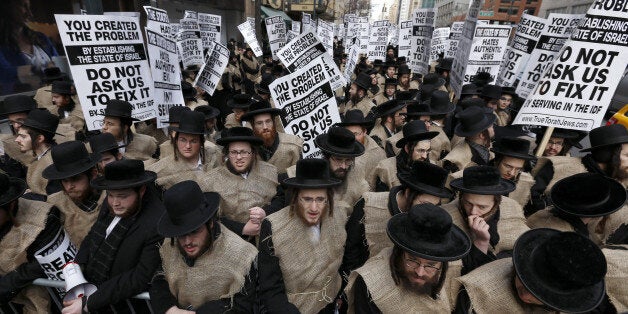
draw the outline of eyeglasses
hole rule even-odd
[[[403,258],[405,259],[405,265],[410,268],[416,271],[419,267],[423,267],[426,273],[431,274],[433,274],[441,270],[441,268],[439,268],[433,265],[427,264],[422,264],[418,261],[407,258]]]
[[[563,146],[564,144],[564,142],[548,141],[547,146]]]
[[[511,102],[512,100],[512,98],[502,97],[501,96],[500,100],[505,101]]]
[[[364,132],[353,132],[353,135],[356,137],[358,137],[364,134]]]
[[[299,197],[299,200],[304,204],[308,206],[309,206],[313,203],[316,203],[316,205],[322,205],[327,203],[327,198],[323,197],[315,197],[317,198],[309,197]]]
[[[273,125],[273,121],[269,119],[267,120],[265,120],[255,121],[255,126],[262,127],[266,125],[271,126]]]
[[[329,158],[331,159],[330,160],[337,164],[342,165],[350,166],[354,164],[354,159],[352,158],[338,158],[334,156],[333,156]]]
[[[230,150],[228,153],[230,157],[238,157],[236,156],[249,157],[252,153],[252,151],[243,151],[245,150],[238,151],[234,150]]]

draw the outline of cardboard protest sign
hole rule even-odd
[[[384,20],[380,21],[375,21],[370,29],[370,35],[368,45],[367,58],[370,62],[378,59],[383,61],[386,57],[386,50],[388,39],[388,21]]]
[[[179,32],[177,40],[177,45],[181,58],[184,68],[187,68],[188,66],[195,65],[201,66],[204,62],[203,49],[201,40],[198,36],[198,32],[194,31],[187,30],[183,30]]]
[[[342,40],[344,38],[345,34],[345,28],[344,24],[333,24],[335,25],[334,29],[334,33],[338,40]]]
[[[511,31],[511,27],[507,25],[484,24],[482,25],[477,25],[475,29],[475,35],[472,42],[471,49],[468,59],[463,80],[463,84],[470,83],[478,72],[485,72],[489,73],[493,79],[499,74],[500,67],[505,53]]]
[[[625,7],[613,5],[609,2],[597,1],[592,4],[583,20],[559,53],[543,72],[536,88],[526,100],[513,122],[515,124],[539,125],[577,130],[588,131],[601,125],[606,111],[628,64],[628,32],[628,18]],[[567,28],[571,23],[566,21],[562,27]]]
[[[398,57],[405,57],[409,60],[412,53],[412,30],[413,32],[412,20],[405,20],[400,22],[398,37]]]
[[[243,36],[246,42],[253,51],[255,56],[258,57],[262,56],[263,53],[261,47],[260,47],[255,34],[255,30],[249,18],[247,18],[247,21],[237,26],[239,30]]]
[[[332,23],[326,22],[320,19],[317,27],[317,31],[316,35],[325,48],[327,53],[331,56],[333,56],[333,38],[334,24]]]
[[[413,27],[411,51],[412,53],[410,59],[409,67],[413,72],[425,75],[429,72],[429,57],[431,40],[434,28],[435,14],[435,9],[416,9],[412,15]]]
[[[464,22],[453,22],[450,31],[448,39],[446,39],[446,48],[444,56],[446,58],[455,58],[459,40],[462,35],[463,25],[464,27]]]
[[[207,59],[207,62],[201,67],[193,85],[198,86],[205,90],[209,95],[213,95],[214,91],[220,80],[228,64],[230,52],[227,47],[219,43],[215,43],[212,50]]]
[[[286,26],[284,21],[281,16],[273,16],[265,19],[265,24],[267,32],[268,38],[273,60],[277,60],[277,52],[280,48],[284,46],[286,42]]]
[[[469,8],[463,27],[462,33],[457,46],[456,55],[453,61],[452,68],[450,72],[450,86],[457,97],[459,97],[464,80],[464,76],[467,64],[467,60],[471,50],[471,45],[477,23],[477,19],[483,0],[471,0]]]
[[[360,53],[362,53],[366,54],[368,50],[368,44],[370,36],[370,26],[367,17],[359,17],[358,20],[359,21],[358,26],[358,33],[359,45]]]
[[[553,61],[568,38],[576,28],[583,15],[562,14],[552,13],[548,16],[547,23],[523,71],[521,78],[517,87],[516,92],[520,97],[526,98],[531,94],[547,66]]]
[[[157,105],[157,127],[160,128],[167,126],[163,121],[168,121],[169,115],[169,108],[175,106],[183,106],[185,103],[181,89],[181,83],[180,79],[181,75],[177,57],[176,41],[166,37],[159,33],[147,28],[146,33],[147,45],[150,62],[150,67],[154,81],[154,100]]]
[[[349,53],[347,57],[347,60],[343,74],[346,81],[347,82],[351,82],[353,73],[358,62],[359,58],[359,50],[357,47],[353,46],[354,47],[350,47]]]
[[[67,263],[74,260],[77,252],[78,251],[76,247],[71,241],[69,237],[63,228],[60,228],[56,235],[53,239],[34,254],[35,258],[43,270],[48,279],[61,281],[65,280],[62,270]],[[64,289],[56,289],[63,296],[65,293]]]
[[[298,34],[302,33],[301,32],[301,22],[297,21],[293,21],[290,29]]]
[[[167,11],[149,6],[143,6],[146,13],[147,19],[146,29],[150,29],[160,34],[165,37],[174,38],[171,25],[169,19]]]
[[[314,145],[314,139],[319,135],[324,133],[333,125],[341,121],[333,91],[328,79],[324,63],[320,58],[301,69],[284,77],[278,78],[270,84],[270,91],[276,107],[282,110],[282,122],[287,133],[296,135],[304,139],[303,152],[303,158],[314,158],[322,156],[320,150]]]
[[[446,27],[444,28],[438,28],[434,30],[431,43],[430,56],[429,61],[434,62],[438,60],[439,54],[444,53],[447,49],[446,45],[448,44],[447,40],[449,37],[450,32],[450,28]]]
[[[133,116],[141,120],[149,119],[155,117],[156,110],[153,98],[153,85],[138,18],[121,16],[79,15],[55,15],[56,20],[69,64],[88,129],[93,130],[101,129],[102,122],[105,105],[109,99],[118,99],[130,102],[133,107]]]
[[[197,32],[197,34],[200,30],[199,24],[197,19],[181,19],[179,25],[180,23],[180,30],[183,31],[188,31]]]
[[[200,31],[200,37],[202,41],[203,48],[207,49],[213,46],[209,43],[214,42],[219,43],[221,36],[221,16],[212,14],[202,13],[198,13],[198,23]]]
[[[345,30],[344,45],[345,53],[348,53],[351,45],[353,44],[354,40],[358,35],[358,31],[357,16],[354,14],[345,14],[344,18]]]
[[[533,50],[546,26],[546,20],[532,15],[523,14],[517,27],[516,32],[507,51],[501,67],[500,73],[495,82],[495,84],[502,86],[515,86]]]

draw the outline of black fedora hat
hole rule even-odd
[[[52,81],[51,89],[46,91],[53,93],[67,95],[72,95],[74,94],[73,87],[72,89],[73,84],[71,82],[67,81],[54,81],[53,83]]]
[[[118,150],[118,149],[126,146],[126,144],[121,145],[116,141],[114,136],[110,133],[100,133],[100,134],[90,137],[89,140],[90,147],[92,152],[100,154],[113,150]]]
[[[46,109],[42,108],[37,108],[29,112],[26,119],[21,123],[22,125],[45,133],[63,135],[56,132],[59,122],[59,117],[51,113]]]
[[[453,58],[444,58],[435,66],[435,70],[438,72],[447,71],[451,71],[452,66],[453,62]]]
[[[423,78],[423,84],[432,85],[437,88],[438,87],[443,86],[446,82],[444,78],[443,78],[439,75],[435,73],[427,73]]]
[[[484,71],[476,73],[476,75],[471,78],[471,83],[475,84],[478,88],[481,88],[494,80],[490,73]]]
[[[236,109],[248,109],[251,104],[252,104],[253,100],[250,94],[237,94],[233,96],[227,101],[227,105],[229,108]]]
[[[436,165],[423,161],[417,161],[413,162],[409,171],[401,171],[397,173],[398,180],[413,190],[443,198],[451,198],[453,195],[452,191],[445,187],[448,176],[448,171]]]
[[[265,114],[269,114],[273,117],[281,114],[281,110],[277,108],[273,108],[269,102],[264,100],[260,101],[256,101],[252,103],[249,107],[249,111],[241,116],[241,121],[252,121],[256,115]]]
[[[181,114],[185,111],[189,111],[191,110],[189,107],[185,106],[174,106],[169,108],[169,115],[168,120],[165,120],[161,122],[172,123],[179,123],[181,118]]]
[[[379,118],[391,115],[398,111],[402,109],[406,106],[406,103],[402,102],[397,99],[394,99],[387,101],[373,108],[372,111],[374,115],[374,117]]]
[[[475,84],[471,83],[470,83],[462,86],[461,92],[461,96],[476,95],[481,95],[481,91],[480,90]]]
[[[436,90],[431,93],[430,102],[430,115],[442,115],[450,113],[454,111],[456,106],[451,102],[449,97],[449,93],[440,90]]]
[[[559,128],[555,128],[552,133],[550,138],[562,138],[567,144],[575,147],[581,149],[584,147],[580,144],[580,140],[585,137],[587,133],[578,131]],[[541,142],[544,132],[548,129],[545,127],[541,127],[534,130],[537,135],[537,144]]]
[[[91,186],[99,190],[115,190],[126,189],[140,186],[155,180],[157,176],[154,172],[145,170],[143,161],[132,159],[123,159],[107,164],[104,169],[104,176],[98,177],[91,181]]]
[[[374,68],[375,67],[380,67],[384,65],[385,64],[383,60],[379,59],[375,59],[372,64]]]
[[[425,102],[421,102],[423,103],[414,103],[408,104],[406,113],[401,113],[404,115],[411,118],[418,118],[422,116],[427,116],[431,115],[431,112],[429,104]]]
[[[464,99],[463,99],[458,102],[458,106],[463,110],[465,110],[471,107],[478,107],[482,109],[487,108],[487,103],[484,99],[480,98],[466,98]]]
[[[426,127],[425,122],[420,120],[414,120],[405,124],[402,128],[403,137],[396,144],[396,148],[403,148],[406,144],[410,142],[417,141],[429,140],[437,136],[440,133],[436,131],[428,131]]]
[[[382,66],[385,70],[386,69],[390,67],[392,67],[397,68],[398,66],[399,65],[395,63],[395,62],[391,60],[387,60]]]
[[[362,111],[358,109],[354,109],[352,110],[348,110],[341,118],[342,122],[334,124],[336,125],[334,126],[341,127],[351,126],[355,125],[364,127],[367,129],[371,129],[374,125],[375,121],[371,118],[369,116],[365,117]]]
[[[193,99],[197,95],[197,91],[192,85],[192,84],[186,81],[181,81],[181,88],[184,99]]]
[[[395,94],[395,98],[400,104],[405,105],[413,103],[418,103],[418,100],[414,99],[419,90],[411,89],[407,91],[397,91]]]
[[[409,74],[412,72],[406,64],[402,64],[398,66],[397,73],[398,75]]]
[[[369,74],[368,74],[364,72],[360,72],[357,76],[353,83],[357,85],[357,86],[367,90],[371,88],[372,86],[372,79]]]
[[[626,201],[626,191],[620,182],[597,173],[591,173],[587,172],[573,175],[562,179],[555,183],[550,192],[550,196],[555,208],[572,216],[585,217],[599,217],[608,215],[622,208]]]
[[[178,127],[172,128],[172,130],[179,133],[190,134],[194,134],[201,135],[205,134],[205,116],[203,113],[195,111],[185,111],[181,113],[181,118]]]
[[[395,78],[386,78],[384,84],[384,86],[389,85],[394,85],[396,87],[398,84],[398,80]]]
[[[526,160],[533,160],[537,158],[533,155],[529,154],[530,148],[530,141],[524,139],[513,137],[501,137],[499,140],[495,141],[494,147],[490,149],[494,152],[494,153]]]
[[[37,108],[37,103],[32,97],[24,95],[12,95],[14,96],[9,96],[5,98],[3,103],[1,107],[2,111],[0,114],[6,115],[15,113],[28,112],[36,108]]]
[[[412,255],[434,261],[450,261],[459,259],[468,254],[471,248],[471,242],[469,236],[461,229],[452,222],[452,218],[445,210],[438,206],[427,203],[412,206],[408,212],[397,214],[390,218],[387,225],[387,234],[393,243]]]
[[[5,172],[0,172],[0,206],[3,206],[9,203],[23,195],[27,188],[27,185],[25,181],[18,178],[8,176]]]
[[[482,87],[481,97],[483,97],[491,99],[500,99],[502,95],[502,90],[501,86],[489,84],[486,85]]]
[[[203,193],[198,185],[195,181],[188,180],[177,183],[164,192],[163,201],[166,210],[162,215],[158,223],[157,229],[158,233],[165,237],[179,237],[190,233],[197,229],[204,224],[217,213],[219,207],[220,197],[218,193],[214,192],[209,192]]]
[[[45,83],[49,83],[58,80],[66,79],[67,77],[66,73],[61,72],[60,68],[56,67],[49,67],[51,68],[46,68],[43,70],[43,74],[42,79]]]
[[[220,110],[212,106],[208,105],[202,105],[195,108],[194,107],[194,111],[196,111],[200,112],[204,114],[206,120],[212,119],[218,117],[220,114]]]
[[[603,126],[595,128],[590,131],[589,136],[591,147],[587,148],[581,150],[581,152],[586,152],[594,150],[600,148],[619,144],[628,143],[628,131],[624,125],[618,124],[614,124],[607,126]]]
[[[419,91],[414,97],[414,99],[420,102],[429,103],[431,100],[432,95],[436,88],[434,85],[428,84],[422,84]]]
[[[319,158],[310,158],[297,161],[295,177],[283,179],[283,185],[294,188],[309,188],[313,189],[320,188],[328,188],[336,186],[342,183],[341,180],[331,177],[329,169],[329,164],[327,160]]]
[[[496,119],[496,116],[487,110],[491,108],[481,108],[476,106],[472,106],[456,114],[456,118],[459,120],[459,124],[455,128],[454,133],[459,136],[462,137],[472,136],[481,132],[492,126]]]
[[[270,91],[269,86],[274,80],[274,78],[272,74],[263,74],[261,78],[260,84],[259,82],[254,85],[255,89],[258,94],[270,94]]]
[[[408,59],[404,56],[398,56],[396,60],[397,64],[401,66],[402,65],[406,64],[407,60]]]
[[[129,119],[133,121],[139,121],[139,119],[132,117],[132,111],[133,107],[129,102],[115,99],[111,99],[107,101],[105,110],[103,115],[105,116],[121,118],[125,119]]]
[[[574,232],[562,232],[552,229],[540,228],[527,231],[520,236],[515,243],[513,250],[513,262],[516,274],[526,289],[545,305],[557,311],[569,313],[579,313],[591,311],[599,305],[605,297],[605,286],[604,277],[607,271],[607,264],[604,255],[599,247],[589,239]]]
[[[94,167],[100,159],[99,154],[95,153],[90,155],[82,142],[78,141],[69,141],[67,142],[61,143],[52,147],[51,152],[53,163],[44,169],[42,173],[43,177],[49,180],[59,180],[72,177],[88,170]]]
[[[503,96],[505,93],[506,95],[510,95],[513,99],[513,101],[518,98],[518,94],[516,92],[514,87],[502,87],[502,88],[501,92]]]
[[[245,127],[233,127],[224,129],[221,133],[221,137],[216,140],[216,144],[221,146],[225,146],[233,142],[247,142],[253,145],[261,145],[263,141],[260,137],[255,136],[252,129]]]
[[[327,132],[319,135],[313,140],[319,149],[326,153],[337,156],[350,157],[356,157],[364,154],[365,149],[363,145],[356,140],[354,134],[342,127],[331,127]]]
[[[455,179],[450,182],[450,187],[466,193],[485,195],[503,195],[511,192],[515,190],[516,186],[512,181],[503,179],[496,168],[489,166],[474,166],[463,169],[463,177]]]

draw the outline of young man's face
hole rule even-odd
[[[67,178],[61,180],[64,192],[73,202],[78,203],[83,201],[90,195],[91,191],[90,183],[90,179],[86,173],[83,173]]]
[[[103,152],[100,154],[101,158],[98,164],[99,174],[104,174],[103,171],[106,165],[117,160],[121,160],[121,155],[119,152],[115,155],[111,153],[113,152],[108,151],[107,152]]]
[[[263,114],[258,114],[253,117],[253,130],[255,135],[260,138],[264,141],[264,145],[268,147],[272,145],[276,136],[276,132],[274,124],[274,120],[272,115],[268,113]]]
[[[490,213],[493,208],[495,204],[495,197],[492,195],[482,195],[478,194],[464,193],[461,198],[462,205],[468,217],[469,216],[478,216],[484,218]]]
[[[517,177],[524,167],[525,161],[524,159],[517,158],[509,156],[503,156],[497,167],[498,171],[499,171],[502,178],[509,180],[513,180]]]
[[[27,129],[23,128],[20,128],[18,132],[15,140],[18,144],[22,153],[24,153],[33,149],[33,145],[32,140],[30,134],[28,134]]]
[[[138,192],[134,188],[115,190],[107,190],[107,201],[109,206],[110,212],[116,216],[124,218],[129,217],[135,214],[139,209],[139,205],[146,188],[144,185]]]
[[[324,189],[304,189],[299,191],[298,196],[298,215],[307,226],[313,226],[320,223],[327,212],[327,206],[328,202],[327,197],[327,190],[323,188]]]
[[[118,141],[122,141],[124,137],[125,129],[125,128],[122,124],[120,119],[115,117],[105,117],[103,121],[102,130],[103,133],[109,133],[113,135],[117,142]]]
[[[395,112],[394,117],[393,127],[396,129],[397,129],[401,128],[404,124],[406,120],[407,107],[403,107],[403,108]]]
[[[499,107],[501,110],[505,110],[507,108],[511,105],[513,99],[511,95],[505,94],[503,94],[500,99]]]
[[[193,162],[198,160],[200,154],[201,144],[201,136],[194,134],[179,133],[178,138],[176,143],[178,152],[184,160]]]
[[[356,139],[359,143],[364,144],[366,135],[366,130],[364,127],[357,125],[348,125],[350,126],[345,126],[345,130],[346,129],[353,133]]]
[[[62,108],[69,104],[70,97],[66,95],[54,93],[52,93],[52,104],[58,108]]]
[[[245,173],[250,170],[254,156],[252,154],[252,148],[249,142],[234,142],[229,144],[228,156],[228,160],[234,170],[238,173]]]
[[[205,251],[211,243],[210,238],[210,232],[204,223],[202,226],[191,232],[183,236],[177,237],[178,247],[179,245],[179,250],[189,258],[194,259],[199,257],[201,253],[205,252]]]
[[[407,86],[409,85],[410,75],[408,74],[404,74],[400,75],[398,79],[399,79],[399,85],[403,86]]]
[[[563,149],[565,140],[562,138],[550,137],[550,138],[546,146],[544,151],[543,156],[549,156],[547,157],[556,156],[560,154],[560,153]]]
[[[386,85],[385,90],[386,96],[390,97],[394,96],[395,93],[397,89],[396,90],[396,85],[391,84],[387,84],[389,85]]]
[[[332,176],[336,178],[341,180],[345,180],[355,161],[355,157],[349,157],[331,156],[329,159],[329,165]]]
[[[389,78],[391,78],[395,76],[396,72],[396,68],[394,67],[389,67],[386,69],[386,73]]]
[[[430,140],[425,140],[423,141],[419,141],[415,146],[411,153],[411,159],[414,161],[428,161],[428,159],[431,149],[431,144]]]

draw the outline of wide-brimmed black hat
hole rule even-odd
[[[233,96],[227,101],[227,105],[229,108],[236,109],[248,109],[251,104],[252,104],[253,100],[250,94],[237,94]]]
[[[43,73],[42,80],[46,83],[52,82],[58,80],[66,79],[67,77],[66,73],[61,72],[60,68],[56,67],[51,67],[49,68],[44,68]]]
[[[195,111],[185,111],[181,113],[180,121],[178,127],[172,128],[172,130],[179,133],[190,134],[194,134],[201,135],[205,134],[205,116],[203,113]]]
[[[69,95],[73,95],[74,93],[72,86],[73,85],[71,82],[67,81],[53,81],[50,90],[46,90],[46,91],[57,94]]]
[[[484,99],[480,98],[466,98],[461,100],[460,100],[457,105],[463,110],[465,110],[471,107],[478,107],[484,110],[486,107],[487,109],[487,103]]]
[[[132,159],[123,159],[112,162],[106,165],[104,169],[104,176],[98,177],[91,181],[91,186],[99,190],[115,190],[126,189],[140,186],[155,180],[157,176],[154,172],[145,170],[143,161]]]
[[[363,145],[356,140],[354,134],[342,127],[331,127],[327,132],[319,135],[314,140],[314,141],[318,148],[324,152],[335,156],[350,157],[356,157],[364,154],[365,149]]]
[[[624,125],[618,124],[615,124],[607,126],[603,126],[595,128],[590,131],[589,136],[591,147],[587,148],[581,150],[581,152],[586,152],[600,148],[619,144],[628,143],[628,131]]]
[[[481,88],[494,80],[490,73],[483,71],[482,72],[478,72],[476,75],[471,78],[471,83],[475,84],[478,88]]]
[[[396,61],[398,65],[403,65],[407,62],[407,58],[404,56],[401,56],[397,57]]]
[[[450,113],[454,111],[456,106],[450,101],[449,94],[445,91],[440,90],[436,90],[431,93],[430,104],[430,115],[442,115]]]
[[[435,73],[427,73],[423,78],[423,84],[432,85],[435,87],[438,87],[443,86],[446,82],[444,78],[443,78],[439,75]]]
[[[92,152],[100,154],[113,150],[118,150],[118,149],[126,146],[126,144],[120,144],[116,141],[114,136],[110,133],[100,133],[89,138],[89,142],[90,146]]]
[[[371,88],[372,86],[372,79],[369,74],[368,74],[364,72],[360,72],[357,76],[353,83],[357,85],[357,86],[367,90]]]
[[[14,96],[9,96],[4,99],[2,106],[0,106],[1,110],[0,114],[5,115],[11,114],[15,113],[28,112],[36,108],[37,108],[37,103],[32,97],[24,95],[12,95]]]
[[[395,98],[400,104],[404,104],[407,105],[412,103],[416,103],[419,101],[415,99],[415,97],[418,92],[418,90],[414,89],[409,89],[411,90],[403,91],[397,91],[395,94]]]
[[[196,181],[187,180],[177,183],[164,192],[163,201],[166,210],[161,217],[158,223],[157,229],[158,233],[165,237],[179,237],[190,233],[194,231],[204,224],[217,213],[219,207],[220,197],[218,193],[214,192],[209,192],[203,193]]]
[[[9,203],[23,195],[27,188],[27,185],[25,181],[21,179],[8,176],[5,172],[0,172],[0,207],[1,207]]]
[[[587,132],[578,132],[578,131],[559,128],[554,128],[550,138],[561,138],[569,145],[581,149],[583,148],[579,141],[586,136]],[[543,137],[543,136],[547,129],[547,127],[539,127],[532,131],[537,134],[536,139],[538,145]]]
[[[21,125],[34,129],[38,130],[45,133],[62,135],[64,134],[56,133],[59,122],[59,117],[51,113],[46,109],[42,108],[36,108],[28,113],[27,117],[21,124]]]
[[[384,84],[384,86],[389,85],[394,85],[396,87],[398,84],[398,80],[395,78],[386,78]]]
[[[295,177],[283,179],[283,185],[294,188],[308,188],[312,189],[321,188],[329,188],[341,184],[342,180],[330,176],[329,164],[327,160],[318,158],[310,158],[297,161]]]
[[[179,123],[181,118],[181,114],[186,111],[191,111],[190,107],[184,106],[174,106],[169,108],[169,115],[168,120],[162,121],[170,124],[175,123]]]
[[[422,84],[418,93],[415,94],[414,99],[420,102],[426,103],[430,103],[432,95],[436,88],[434,85],[426,84]]]
[[[450,182],[450,187],[466,193],[485,195],[503,195],[511,192],[515,190],[516,186],[512,181],[501,178],[499,171],[495,167],[487,166],[474,166],[463,169],[463,177],[455,179]]]
[[[552,229],[540,228],[527,231],[518,238],[513,249],[513,262],[516,274],[526,289],[545,305],[557,311],[569,313],[579,313],[591,311],[599,305],[605,297],[605,286],[604,277],[607,271],[607,265],[606,260],[600,248],[593,242],[585,237],[574,232],[562,232]]]
[[[481,132],[492,126],[496,119],[496,116],[491,112],[483,108],[472,106],[456,114],[456,117],[459,121],[458,125],[455,128],[454,133],[459,136],[462,137],[472,136]]]
[[[489,84],[488,84],[484,86],[483,86],[481,94],[481,96],[486,98],[493,99],[500,99],[502,95],[502,90],[501,86]]]
[[[598,217],[608,215],[622,208],[626,201],[626,191],[620,182],[597,173],[592,173],[586,172],[567,177],[555,183],[550,192],[550,196],[555,208],[563,212],[573,216],[584,217]]]
[[[43,177],[49,180],[59,180],[72,177],[82,173],[94,167],[100,159],[99,153],[89,154],[84,144],[79,141],[69,141],[67,142],[61,143],[52,147],[51,152],[53,163],[44,169],[42,173]]]
[[[212,119],[218,117],[220,114],[220,110],[216,108],[209,105],[202,105],[195,108],[194,107],[194,111],[200,112],[204,114],[206,120]]]
[[[407,143],[417,141],[429,140],[437,136],[440,133],[436,131],[428,131],[426,127],[425,122],[420,120],[414,120],[405,124],[402,128],[403,137],[396,144],[396,148],[403,148]]]
[[[452,222],[452,218],[445,210],[438,206],[429,203],[412,206],[408,212],[395,215],[389,219],[387,226],[387,234],[393,243],[412,255],[434,261],[450,261],[460,259],[469,253],[471,246],[471,242],[469,236],[461,229]]]
[[[274,78],[272,74],[263,74],[261,78],[261,79],[260,83],[256,83],[254,86],[258,94],[270,94],[270,91],[269,86],[274,80]]]
[[[517,99],[518,98],[518,94],[516,92],[514,87],[502,87],[501,91],[502,95],[507,94],[505,95],[510,95],[513,99],[513,101]]]
[[[409,74],[412,72],[406,64],[400,64],[397,70],[397,75]]]
[[[401,171],[397,173],[398,179],[406,186],[413,190],[443,198],[450,198],[454,195],[452,191],[445,187],[448,176],[448,171],[436,165],[423,161],[417,161],[413,162],[409,171]]]
[[[481,95],[481,91],[480,90],[475,84],[470,83],[462,86],[461,93],[461,98],[462,96],[473,95]]]
[[[406,113],[401,113],[404,115],[411,118],[418,118],[422,116],[427,116],[431,115],[431,111],[430,106],[428,103],[424,102],[420,103],[414,103],[408,104]]]
[[[390,67],[398,68],[396,67],[398,67],[398,63],[397,65],[394,61],[391,60],[389,60],[385,62],[382,66],[385,70],[386,69]]]
[[[221,137],[216,140],[216,144],[221,146],[225,146],[233,142],[247,142],[253,145],[260,145],[264,142],[262,139],[254,135],[253,130],[249,128],[245,127],[241,127],[237,126],[237,127],[228,128],[224,129],[221,133]]]
[[[372,64],[373,67],[380,67],[384,65],[384,61],[380,59],[375,59]]]
[[[495,141],[494,147],[490,149],[496,154],[527,160],[533,160],[537,158],[535,156],[530,154],[530,141],[524,139],[513,137],[501,137],[499,140]]]
[[[192,84],[186,81],[181,81],[181,88],[184,99],[191,99],[195,98],[197,94],[197,90],[192,86]]]
[[[451,71],[452,66],[453,62],[453,58],[444,58],[435,66],[435,70],[438,72],[441,71]]]
[[[400,102],[397,98],[390,100],[383,103],[373,108],[372,111],[374,115],[374,117],[379,118],[380,118],[391,115],[400,110],[406,106],[406,103]]]
[[[132,106],[129,102],[115,99],[111,99],[107,101],[105,110],[103,115],[105,116],[129,119],[133,121],[139,121],[139,119],[132,117]]]
[[[367,129],[371,129],[374,125],[375,121],[369,117],[365,117],[362,111],[358,109],[354,109],[352,110],[348,110],[341,118],[341,122],[334,125],[338,127],[343,127],[355,125],[364,127]]]
[[[241,121],[252,121],[255,116],[262,114],[269,114],[273,117],[281,114],[281,110],[277,108],[273,108],[269,102],[264,100],[260,101],[256,101],[252,103],[249,107],[249,111],[241,116]]]

